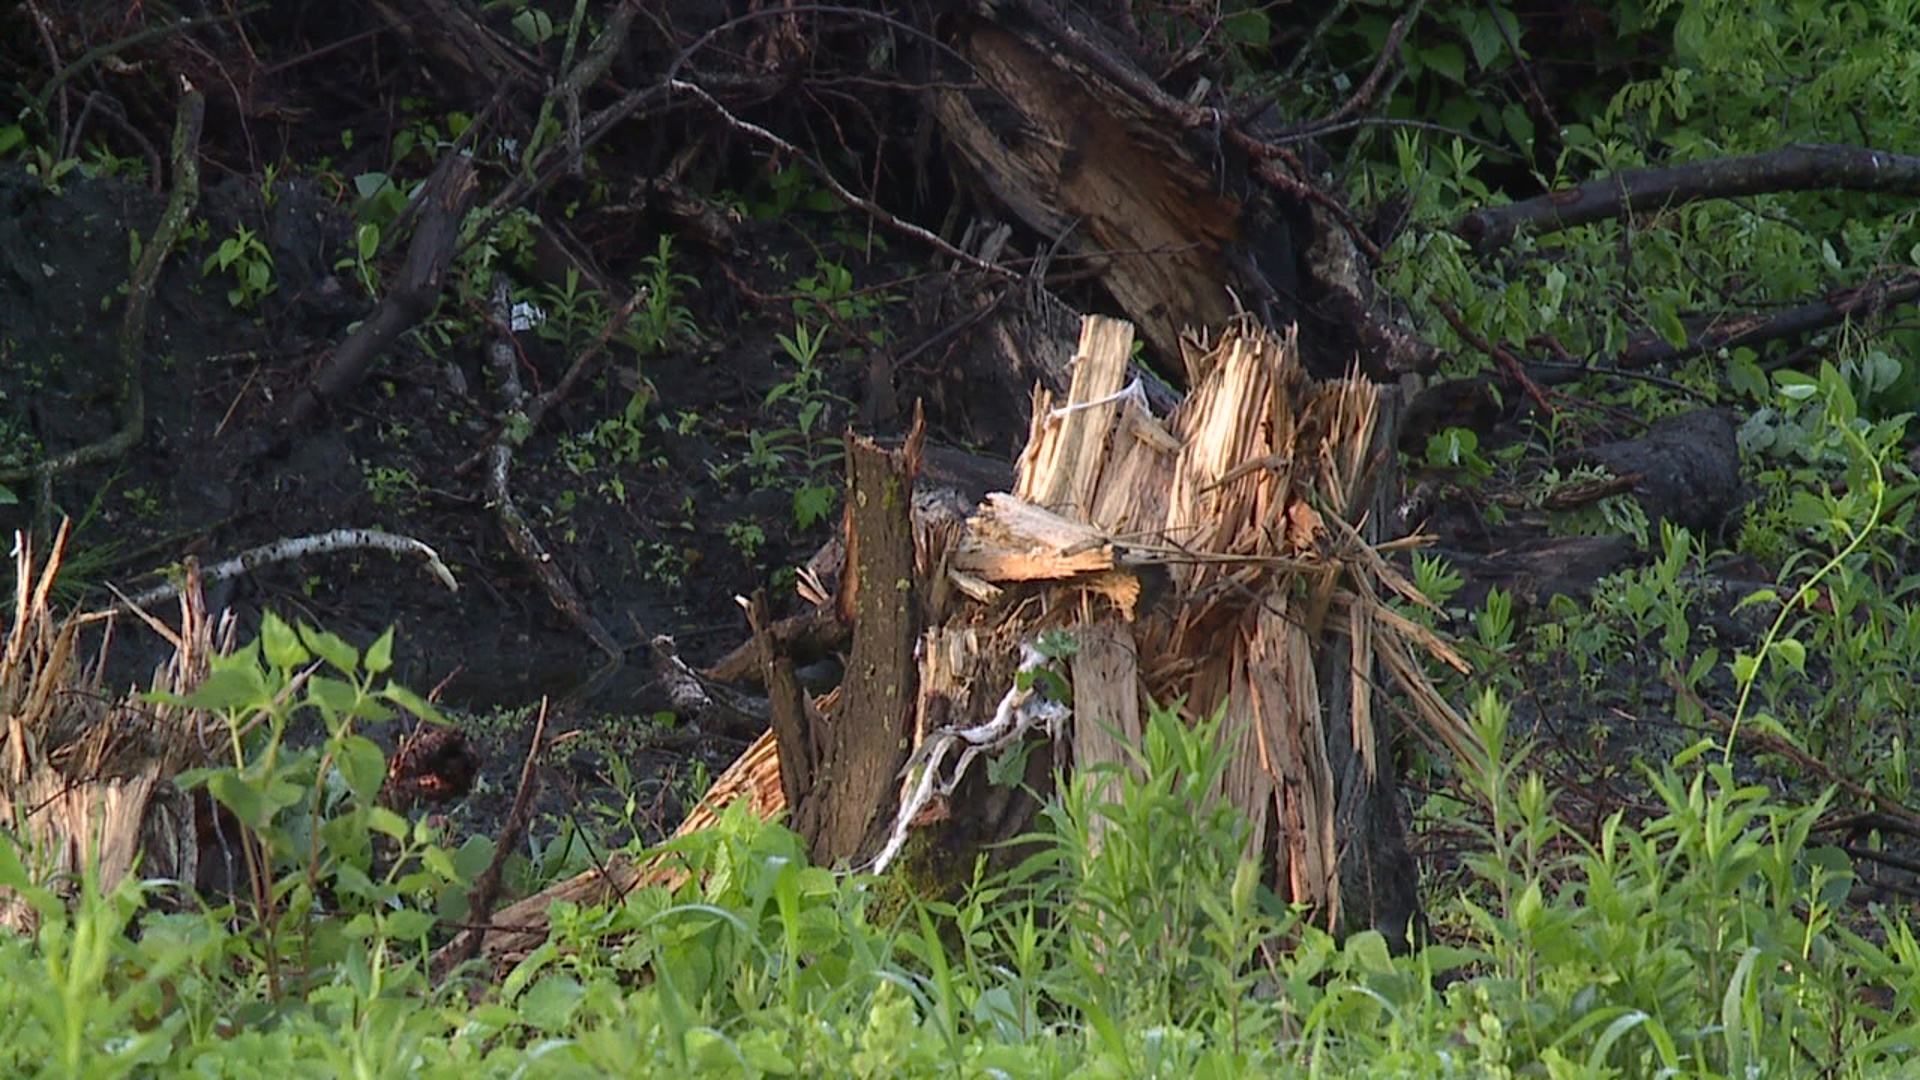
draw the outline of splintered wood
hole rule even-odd
[[[1119,742],[1139,738],[1141,701],[1182,701],[1188,715],[1205,716],[1224,704],[1234,751],[1221,795],[1249,814],[1255,847],[1269,857],[1279,894],[1333,915],[1342,908],[1342,848],[1370,841],[1339,833],[1342,773],[1356,763],[1370,784],[1377,772],[1376,671],[1402,686],[1428,731],[1456,753],[1472,752],[1472,734],[1423,676],[1416,650],[1462,665],[1444,643],[1384,605],[1382,595],[1418,596],[1366,540],[1368,508],[1392,451],[1376,424],[1380,389],[1361,378],[1316,383],[1299,365],[1294,341],[1237,324],[1193,365],[1198,381],[1173,415],[1160,422],[1120,382],[1132,341],[1127,325],[1092,317],[1085,322],[1072,394],[1062,405],[1040,392],[1013,495],[1092,532],[1046,551],[1033,549],[1034,530],[1000,550],[1032,583],[1036,569],[1071,554],[1112,553],[1112,566],[1062,568],[1053,588],[1016,615],[1037,630],[1062,623],[1076,627],[1082,648],[1072,667],[1077,715],[1071,738],[1075,768],[1126,760]],[[1090,584],[1114,571],[1165,581],[1149,610],[1098,601]],[[976,529],[963,543],[970,567],[990,582],[987,535]],[[1015,516],[1003,500],[975,517],[995,527]]]
[[[1369,509],[1391,485],[1392,436],[1380,423],[1381,389],[1360,378],[1318,383],[1300,367],[1294,339],[1235,324],[1215,347],[1188,359],[1196,382],[1186,400],[1163,421],[1124,378],[1134,336],[1127,323],[1096,317],[1084,320],[1069,400],[1036,390],[1030,434],[1011,493],[990,495],[961,526],[916,530],[914,566],[924,600],[912,753],[889,804],[864,808],[894,825],[865,866],[886,865],[916,831],[942,830],[931,844],[956,866],[1027,829],[1037,808],[1026,791],[1047,789],[1053,771],[1129,761],[1149,702],[1177,702],[1189,718],[1225,709],[1231,762],[1218,795],[1247,813],[1251,844],[1283,899],[1308,905],[1336,930],[1378,928],[1400,942],[1419,913],[1390,770],[1381,770],[1380,689],[1396,688],[1425,735],[1461,756],[1476,752],[1471,730],[1426,680],[1419,653],[1466,666],[1441,640],[1386,605],[1386,596],[1425,603],[1374,545]],[[787,808],[770,733],[721,778],[701,813],[741,797],[767,815]],[[1023,784],[987,784],[977,761],[1017,741],[1051,744],[1051,753],[1032,752]],[[590,886],[554,894],[574,899],[665,879],[666,866],[619,867]],[[1045,666],[1072,682],[1072,713],[1034,693],[1034,669]],[[1068,634],[1076,647],[1066,663],[1044,654],[1048,633]],[[537,897],[511,916],[536,920]],[[804,799],[832,797],[824,788],[801,793]]]
[[[209,717],[197,711],[105,691],[100,682],[110,635],[101,642],[99,658],[85,671],[77,657],[80,618],[55,619],[51,596],[70,527],[64,522],[40,566],[27,537],[15,535],[16,606],[0,658],[0,845],[16,843],[32,877],[67,898],[84,883],[110,892],[138,865],[143,877],[193,884],[200,864],[192,799],[171,781],[184,768],[205,763],[214,740]],[[178,631],[153,623],[176,648],[172,661],[154,674],[153,690],[179,695],[189,693],[204,679],[216,636],[202,604],[198,569],[190,564],[181,593],[182,625]],[[27,933],[38,922],[38,911],[23,898],[0,886],[0,927]]]

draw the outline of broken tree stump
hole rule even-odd
[[[174,779],[186,768],[207,764],[225,736],[215,719],[187,706],[143,700],[137,692],[111,693],[101,684],[111,635],[104,636],[93,664],[83,665],[79,657],[81,618],[55,618],[51,596],[70,530],[65,522],[39,565],[27,537],[15,534],[16,590],[12,623],[0,646],[0,848],[24,860],[27,875],[66,903],[84,886],[110,892],[138,868],[143,878],[191,888],[209,863],[201,834],[205,812]],[[232,648],[232,622],[211,620],[203,604],[198,566],[189,560],[180,599],[183,620],[177,632],[143,615],[175,645],[173,659],[154,673],[152,688],[157,694],[187,695],[205,679],[212,654]],[[44,914],[29,896],[0,886],[0,928],[29,934]]]
[[[771,634],[760,633],[775,722],[695,810],[707,822],[724,802],[747,796],[758,813],[788,812],[816,858],[833,865],[885,869],[917,843],[956,871],[1028,828],[1057,771],[1125,761],[1147,702],[1176,703],[1189,718],[1225,709],[1233,761],[1218,793],[1249,817],[1249,842],[1279,897],[1308,906],[1320,924],[1341,933],[1370,928],[1401,944],[1421,919],[1389,755],[1385,687],[1436,743],[1465,758],[1479,752],[1469,727],[1434,690],[1418,662],[1421,653],[1465,670],[1450,647],[1387,602],[1427,603],[1369,537],[1394,459],[1388,392],[1361,378],[1316,381],[1301,367],[1295,341],[1240,321],[1198,359],[1195,389],[1170,417],[1159,418],[1122,381],[1133,337],[1127,324],[1095,317],[1084,321],[1069,400],[1036,392],[1031,434],[1011,492],[990,494],[968,519],[914,527],[909,504],[914,452],[851,444],[847,571],[837,601],[853,632],[847,682],[819,703],[798,693]],[[510,910],[520,932],[500,938],[527,948],[547,900],[608,895],[667,873],[626,864],[615,875],[567,884]],[[990,784],[984,762],[1009,750],[1028,753],[1021,782]],[[1051,698],[1028,673],[1044,666],[1071,680],[1071,705]],[[1045,646],[1065,634],[1078,646],[1067,663]]]

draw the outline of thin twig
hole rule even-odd
[[[537,766],[545,748],[549,701],[543,696],[529,749],[524,761],[514,802],[495,844],[495,850],[488,866],[476,880],[469,894],[468,922],[477,928],[464,933],[459,940],[451,945],[444,961],[447,971],[475,958],[484,943],[493,910],[498,899],[504,866],[510,853],[517,850],[529,827],[534,797],[540,787]]]
[[[673,90],[690,95],[706,104],[728,126],[771,146],[808,166],[822,184],[848,205],[861,210],[884,225],[976,270],[999,277],[1011,277],[1010,271],[953,245],[926,228],[903,220],[872,201],[851,191],[837,179],[820,162],[797,146],[769,130],[738,117],[700,86],[680,79],[673,79],[668,84]]]

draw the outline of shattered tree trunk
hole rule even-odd
[[[1181,339],[1188,328],[1220,328],[1244,312],[1275,332],[1297,325],[1307,369],[1322,376],[1341,374],[1358,358],[1363,371],[1381,381],[1434,368],[1436,350],[1382,315],[1352,219],[1313,187],[1313,179],[1280,132],[1262,132],[1253,122],[1169,95],[1094,23],[1040,0],[1013,0],[951,19],[952,70],[927,93],[928,107],[951,157],[983,191],[984,198],[1045,240],[1057,256],[1087,266],[1161,358],[1191,358]]]
[[[1049,629],[1068,630],[1080,646],[1070,665],[1074,707],[1070,731],[1056,730],[1076,770],[1126,759],[1121,744],[1139,741],[1143,703],[1181,700],[1191,718],[1225,705],[1234,751],[1221,795],[1247,813],[1279,896],[1310,905],[1337,931],[1371,927],[1400,942],[1418,918],[1414,867],[1405,848],[1378,687],[1402,687],[1422,722],[1456,752],[1470,752],[1471,736],[1421,675],[1415,649],[1461,663],[1444,645],[1385,605],[1386,592],[1421,602],[1365,535],[1377,495],[1392,488],[1392,430],[1381,422],[1383,390],[1362,379],[1316,382],[1302,370],[1293,343],[1242,324],[1195,362],[1196,388],[1172,416],[1161,422],[1122,384],[1133,335],[1126,324],[1093,317],[1085,323],[1070,399],[1058,407],[1044,391],[1035,397],[1033,431],[1011,495],[990,496],[944,561],[973,603],[929,631],[921,683],[971,688],[968,698],[922,704],[922,716],[943,716],[943,727],[922,726],[916,760],[939,761],[927,742],[1000,745],[1015,652]],[[978,814],[953,775],[932,784],[950,803],[932,807],[914,800],[917,777],[909,775],[899,821],[931,818],[969,828]],[[931,844],[950,851],[952,837]]]
[[[107,692],[100,683],[111,636],[105,636],[94,664],[84,671],[78,657],[80,620],[55,620],[50,601],[69,530],[64,523],[41,567],[36,567],[31,543],[16,536],[16,596],[12,624],[0,655],[0,846],[15,844],[28,876],[68,901],[83,884],[110,893],[137,865],[143,878],[194,886],[204,867],[194,798],[172,783],[179,771],[209,761],[208,747],[219,745],[205,713]],[[176,647],[172,662],[154,674],[153,689],[172,694],[188,694],[204,680],[217,635],[202,604],[198,568],[190,564],[181,596],[181,630],[164,632]],[[29,933],[41,914],[30,899],[0,886],[0,927]]]
[[[762,817],[789,811],[815,856],[830,865],[885,868],[905,853],[931,853],[954,870],[1028,827],[1053,772],[1125,760],[1124,745],[1139,741],[1145,703],[1181,700],[1190,718],[1224,705],[1234,746],[1220,795],[1247,813],[1273,889],[1339,932],[1372,927],[1399,942],[1418,921],[1414,866],[1404,845],[1381,689],[1395,690],[1426,733],[1460,756],[1478,752],[1464,722],[1436,694],[1417,662],[1421,651],[1465,670],[1457,654],[1385,602],[1426,603],[1365,536],[1375,498],[1390,489],[1391,431],[1380,423],[1382,390],[1360,378],[1317,383],[1301,369],[1292,342],[1240,325],[1197,359],[1197,388],[1170,418],[1157,419],[1122,381],[1133,332],[1124,322],[1086,319],[1069,400],[1036,393],[1032,434],[1011,493],[992,494],[964,523],[913,516],[910,564],[900,549],[914,454],[853,444],[848,567],[838,600],[855,623],[847,683],[816,703],[799,691],[788,662],[761,632],[776,724],[715,785],[680,832],[696,831],[737,798]],[[539,943],[551,900],[600,901],[640,885],[685,880],[658,859],[587,874],[499,914],[485,952],[506,960]],[[989,784],[985,760],[1029,743],[1025,784]],[[1052,665],[1073,684],[1071,712],[1018,673]],[[1071,633],[1079,649],[1064,668],[1034,647],[1047,630]]]

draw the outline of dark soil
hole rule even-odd
[[[567,314],[556,293],[576,289],[578,324],[566,335],[514,332],[511,345],[529,393],[553,389],[668,240],[688,329],[644,354],[619,343],[515,453],[509,489],[552,561],[625,654],[618,666],[557,608],[506,537],[476,461],[501,433],[505,410],[485,350],[505,333],[469,263],[457,262],[435,312],[317,418],[287,429],[285,414],[381,297],[355,265],[356,229],[373,220],[390,228],[369,269],[391,284],[407,254],[407,231],[365,197],[378,174],[409,191],[448,153],[457,124],[493,125],[474,145],[482,204],[520,179],[511,144],[531,129],[547,75],[507,88],[450,77],[425,19],[364,4],[314,0],[240,12],[187,5],[200,19],[173,25],[171,7],[54,3],[0,14],[0,78],[23,109],[17,143],[0,124],[0,474],[94,443],[120,428],[125,387],[116,351],[137,244],[152,236],[174,177],[166,161],[183,84],[206,93],[199,205],[154,292],[140,364],[147,411],[138,447],[118,462],[61,473],[45,488],[8,481],[19,501],[0,505],[0,536],[75,521],[62,600],[91,611],[154,584],[189,555],[206,566],[269,542],[345,528],[379,528],[430,544],[460,580],[450,594],[414,559],[364,551],[265,566],[209,587],[210,607],[237,612],[244,641],[268,609],[364,645],[394,627],[399,680],[461,716],[487,758],[479,787],[457,812],[474,831],[494,833],[512,797],[539,702],[549,702],[555,739],[542,806],[554,814],[634,803],[643,834],[671,825],[702,775],[734,757],[738,743],[679,730],[652,678],[648,641],[664,633],[696,667],[736,647],[746,634],[738,597],[766,587],[780,615],[795,605],[791,573],[827,539],[838,510],[798,509],[796,490],[836,490],[842,432],[892,437],[923,403],[933,440],[1007,458],[1024,434],[1025,385],[1003,389],[979,410],[943,306],[949,286],[927,255],[825,193],[807,168],[720,132],[696,110],[675,109],[595,148],[581,170],[543,180],[524,206],[540,223],[500,265],[555,324]],[[910,88],[861,95],[859,120],[826,133],[847,153],[884,149],[896,185],[911,154],[921,194],[889,201],[898,210],[953,197],[912,136]],[[659,53],[728,17],[720,5],[675,5],[643,15],[625,64],[664,67]],[[272,257],[272,292],[236,306],[230,276],[206,265],[224,240],[252,234]],[[121,625],[111,659],[117,685],[142,684],[167,647],[138,625]],[[815,106],[767,94],[741,101],[744,116],[793,132]],[[789,393],[798,367],[780,338],[804,324],[820,337],[818,377],[803,393]],[[485,9],[488,32],[524,46],[506,10]],[[558,42],[515,54],[514,63],[559,65]]]
[[[350,207],[314,180],[280,181],[267,209],[257,184],[234,179],[208,190],[199,210],[208,234],[174,255],[159,285],[144,360],[147,436],[126,460],[57,477],[45,506],[22,484],[17,505],[0,506],[0,527],[10,532],[67,515],[76,520],[70,583],[83,607],[111,604],[107,581],[131,592],[161,580],[156,572],[190,554],[208,564],[265,542],[346,527],[382,528],[427,542],[455,570],[461,589],[449,594],[417,562],[379,553],[339,554],[267,567],[210,587],[212,606],[234,608],[248,633],[266,608],[366,644],[392,625],[401,681],[472,717],[488,760],[482,786],[465,811],[482,830],[506,808],[528,743],[531,706],[551,698],[559,740],[552,807],[570,807],[579,791],[608,785],[614,757],[667,819],[684,793],[660,794],[695,760],[716,769],[740,748],[724,741],[682,739],[647,719],[667,708],[649,676],[647,638],[667,633],[696,666],[738,645],[746,626],[734,598],[779,580],[825,540],[834,517],[800,528],[789,487],[797,479],[833,483],[838,439],[829,433],[781,462],[750,465],[751,435],[793,425],[792,407],[765,400],[793,367],[774,336],[791,330],[791,286],[768,263],[810,266],[837,250],[858,275],[880,281],[906,272],[806,235],[808,214],[751,234],[761,260],[735,260],[724,277],[693,252],[675,265],[704,284],[685,299],[701,335],[681,349],[645,362],[614,352],[601,376],[561,408],[516,457],[512,490],[555,561],[628,654],[620,670],[554,607],[505,540],[476,469],[461,469],[496,431],[480,328],[436,350],[411,340],[383,360],[350,401],[276,449],[276,404],[290,399],[372,303],[332,268],[352,243]],[[145,188],[114,179],[74,179],[57,195],[16,167],[0,169],[0,428],[0,464],[58,454],[109,435],[119,422],[120,380],[116,348],[132,234],[150,235],[162,201]],[[273,254],[277,288],[253,313],[229,304],[224,279],[200,272],[217,241],[241,225],[258,230]],[[837,337],[821,355],[832,403],[814,429],[836,434],[853,420],[863,383]],[[641,371],[653,397],[624,456],[587,438],[630,404]],[[535,390],[554,385],[572,355],[522,334],[523,376]],[[123,631],[116,650],[121,682],[131,682],[161,655],[157,639]],[[748,551],[742,529],[764,538]]]

